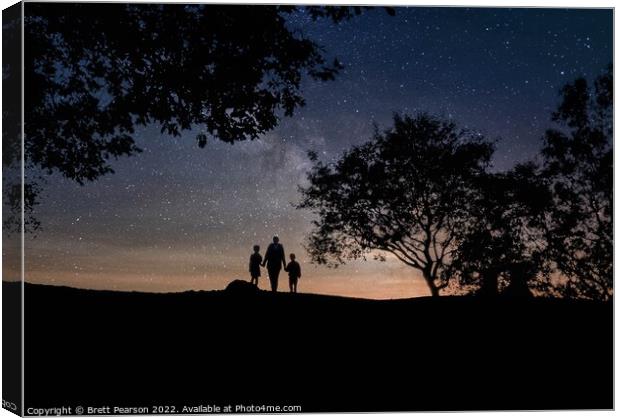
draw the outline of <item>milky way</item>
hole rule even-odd
[[[324,161],[334,160],[349,146],[369,140],[375,123],[387,127],[393,113],[427,111],[456,120],[461,126],[477,130],[498,142],[493,169],[500,170],[536,156],[544,130],[551,125],[550,114],[559,102],[559,87],[581,75],[593,79],[612,59],[612,10],[415,8],[399,8],[393,18],[379,8],[337,26],[328,22],[312,23],[302,11],[291,18],[288,24],[323,46],[328,56],[336,56],[346,68],[333,82],[303,81],[306,106],[258,140],[230,145],[212,139],[204,149],[197,148],[194,131],[176,139],[160,134],[157,125],[137,130],[136,140],[145,152],[113,162],[115,172],[83,187],[57,176],[49,176],[36,214],[42,223],[42,231],[26,238],[26,280],[91,288],[155,291],[180,291],[188,289],[222,289],[231,278],[247,278],[247,263],[253,244],[260,244],[264,250],[273,235],[279,235],[287,252],[295,252],[304,269],[299,291],[394,299],[428,294],[416,271],[393,260],[355,262],[334,270],[310,265],[302,243],[311,226],[312,214],[292,208],[309,167],[306,150],[316,150]],[[265,273],[261,285],[266,288]]]

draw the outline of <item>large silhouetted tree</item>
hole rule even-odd
[[[583,77],[562,88],[562,101],[552,118],[560,127],[546,131],[544,139],[543,157],[544,161],[544,174],[552,183],[554,204],[548,218],[547,227],[550,257],[568,281],[565,289],[567,295],[608,300],[613,295],[613,152],[612,148],[613,128],[613,75],[611,65],[607,71],[596,79],[591,87]]]
[[[455,249],[454,242],[457,232],[468,222],[473,181],[484,173],[493,151],[493,145],[478,134],[460,130],[454,123],[424,114],[414,116],[394,116],[394,127],[383,132],[377,131],[372,140],[348,151],[335,163],[326,164],[319,161],[316,154],[309,155],[315,164],[308,175],[309,185],[301,188],[302,199],[297,207],[311,210],[319,217],[306,245],[314,262],[335,266],[349,259],[363,258],[369,253],[375,251],[375,257],[384,260],[387,253],[421,272],[433,296],[437,296],[449,283],[449,277],[445,274]]]
[[[319,45],[287,26],[286,17],[298,8],[281,6],[233,6],[154,4],[60,4],[28,3],[25,9],[26,144],[28,157],[45,169],[56,170],[79,182],[93,179],[109,171],[108,158],[138,152],[132,137],[134,126],[157,122],[163,132],[174,135],[191,128],[202,131],[197,135],[198,145],[204,146],[209,135],[227,142],[255,138],[276,126],[280,114],[291,115],[296,108],[305,104],[299,86],[304,75],[321,80],[333,79],[341,65],[336,61],[328,62]],[[306,12],[313,17],[325,15],[337,21],[351,16],[356,10],[348,8],[313,8]]]
[[[24,27],[25,127],[24,147],[27,167],[42,168],[44,172],[57,172],[81,184],[112,171],[110,159],[140,152],[132,136],[137,125],[158,124],[163,132],[177,136],[184,130],[194,129],[198,146],[204,147],[209,137],[228,142],[255,138],[275,127],[281,116],[289,116],[304,103],[300,82],[305,76],[318,80],[332,80],[343,66],[335,59],[329,59],[319,45],[288,24],[287,19],[294,13],[308,20],[329,19],[336,23],[361,13],[363,7],[230,6],[189,4],[129,4],[27,3],[25,7]],[[19,88],[19,68],[4,67],[2,84]],[[17,132],[21,129],[18,111],[3,116]],[[10,165],[19,159],[19,152],[5,152],[5,165]]]

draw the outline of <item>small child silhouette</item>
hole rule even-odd
[[[291,260],[286,267],[286,271],[288,272],[289,276],[289,285],[291,293],[297,293],[297,288],[298,280],[301,276],[301,268],[299,262],[295,261],[296,257],[292,252],[289,256]]]
[[[261,247],[258,245],[253,246],[254,253],[250,255],[249,268],[249,272],[251,276],[251,283],[258,287],[258,280],[261,275],[260,267],[263,259],[259,252]]]

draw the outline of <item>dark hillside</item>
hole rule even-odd
[[[156,294],[82,290],[26,284],[26,309],[25,366],[26,406],[44,407],[62,404],[92,406],[244,404],[301,405],[303,411],[383,411],[412,410],[612,408],[613,350],[612,305],[558,300],[507,301],[486,302],[478,299],[455,297],[376,301],[314,295],[257,292],[253,294],[226,291]],[[5,283],[5,292],[15,290]]]

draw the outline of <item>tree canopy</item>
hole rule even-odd
[[[457,233],[456,246],[449,274],[457,278],[461,286],[473,286],[475,292],[487,296],[497,296],[501,290],[505,293],[520,297],[531,295],[529,289],[539,287],[540,283],[535,280],[538,273],[546,269],[544,254],[546,247],[541,227],[551,203],[551,196],[548,185],[540,175],[539,169],[532,163],[518,164],[514,169],[504,172],[487,173],[479,177],[472,185],[469,219]]]
[[[319,80],[332,80],[342,67],[336,59],[330,60],[318,44],[287,26],[286,18],[300,8],[285,6],[238,6],[159,4],[106,4],[28,3],[25,8],[26,154],[31,162],[49,171],[55,170],[80,183],[112,171],[107,159],[139,152],[132,137],[136,125],[159,124],[162,132],[177,136],[184,130],[196,129],[198,146],[204,146],[209,136],[228,142],[255,138],[275,127],[281,115],[289,116],[304,103],[300,85],[304,75]],[[304,11],[312,19],[329,18],[336,22],[360,13],[362,8],[336,7],[312,7]]]
[[[133,139],[136,126],[155,124],[165,133],[176,136],[190,129],[196,133],[197,146],[204,147],[210,138],[230,142],[252,139],[276,127],[282,116],[290,116],[305,103],[301,88],[303,77],[324,81],[333,79],[344,66],[335,58],[330,58],[320,45],[291,27],[287,19],[294,15],[303,15],[306,20],[329,19],[335,24],[359,14],[368,7],[276,6],[165,4],[29,3],[25,5],[24,28],[25,125],[24,150],[29,175],[26,200],[36,205],[37,179],[33,175],[40,169],[48,173],[56,172],[81,184],[112,172],[111,159],[141,152]],[[3,67],[3,85],[17,97],[21,83],[19,65]],[[20,109],[5,109],[5,134],[16,138],[21,130]],[[21,147],[4,147],[4,163],[6,167],[20,163]],[[5,47],[18,44],[19,31],[5,27]],[[25,207],[28,216],[33,206]],[[18,55],[18,49],[6,48]],[[384,8],[391,15],[394,9]],[[21,57],[13,57],[16,64]]]
[[[544,160],[543,175],[550,180],[554,203],[548,215],[546,228],[550,259],[566,278],[565,293],[572,296],[602,299],[610,299],[613,293],[613,152],[612,148],[613,130],[613,73],[610,65],[605,72],[596,79],[592,87],[585,78],[580,78],[561,89],[562,102],[552,116],[558,127],[545,132],[542,154]]]
[[[316,154],[309,155],[315,164],[308,175],[309,185],[301,188],[302,199],[297,207],[311,209],[317,216],[307,247],[314,262],[335,266],[348,260],[362,258],[374,251],[376,259],[385,259],[387,253],[421,272],[432,294],[436,296],[449,284],[450,277],[445,274],[452,258],[457,231],[468,222],[472,189],[471,184],[484,173],[493,151],[493,144],[479,134],[460,129],[453,123],[424,113],[413,116],[394,115],[394,127],[381,132],[377,131],[371,140],[346,152],[337,162],[330,164],[319,162]]]

